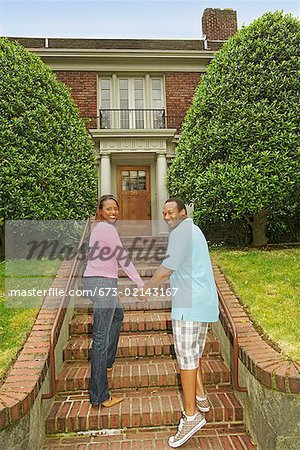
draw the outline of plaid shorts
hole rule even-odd
[[[172,319],[172,326],[174,338],[174,346],[178,364],[180,369],[187,370],[192,370],[198,368],[200,359],[203,353],[207,334],[208,324],[207,322],[195,322]]]

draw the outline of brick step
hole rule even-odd
[[[135,257],[130,259],[135,265],[138,272],[142,279],[146,282],[150,278],[151,278],[154,273],[159,266],[162,261],[154,261],[150,258],[140,261],[136,261]],[[124,269],[119,266],[118,269],[118,275],[119,279],[118,284],[120,286],[126,285],[135,286],[134,282],[128,278]],[[66,278],[67,280],[69,274],[69,270],[65,270],[60,272],[59,278]],[[82,274],[76,278],[82,279]],[[82,287],[80,282],[80,289]]]
[[[165,257],[167,253],[167,246],[156,245],[150,248],[149,246],[136,248],[130,247],[127,248],[128,254],[131,260],[138,264],[141,262],[147,262],[156,265],[161,263]]]
[[[110,408],[92,407],[87,394],[85,393],[57,397],[46,421],[46,427],[47,433],[68,432],[74,432],[90,430],[131,428],[176,425],[180,419],[182,407],[181,395],[178,389],[173,389],[164,388],[163,390],[157,389],[147,389],[132,391],[124,391],[124,402]],[[206,415],[207,422],[214,426],[231,427],[236,424],[241,426],[243,419],[243,409],[230,388],[217,389],[208,387],[208,394],[211,405],[211,409]]]
[[[122,389],[152,387],[177,386],[179,378],[177,364],[171,357],[153,359],[141,358],[137,360],[129,359],[117,360],[113,368],[112,372],[108,372],[110,389]],[[64,364],[57,380],[57,388],[58,392],[85,390],[89,389],[90,375],[90,363],[78,361],[74,362],[67,361]],[[221,358],[216,356],[215,358],[203,357],[202,361],[204,377],[204,383],[207,385],[228,385],[230,381],[230,371]]]
[[[155,265],[149,263],[151,262],[147,261],[136,265],[137,270],[139,274],[142,279],[146,277],[150,278],[150,276],[151,278],[159,265],[159,262]],[[119,278],[127,278],[127,276],[125,272],[122,268],[118,267],[118,274]]]
[[[142,252],[136,252],[129,254],[131,260],[137,268],[144,265],[144,267],[147,263],[149,266],[153,266],[157,267],[163,262],[166,252],[162,253],[161,252],[158,256],[155,251],[149,254],[145,252],[141,253]]]
[[[85,450],[151,450],[153,449],[166,450],[170,449],[167,442],[169,436],[173,435],[176,431],[175,427],[166,427],[163,429],[154,428],[142,429],[141,431],[131,430],[124,432],[116,430],[114,434],[110,434],[106,436],[101,435],[94,432],[94,435],[88,436],[74,434],[67,437],[64,435],[53,436],[46,439],[45,443],[44,450],[72,450],[76,449]],[[195,449],[226,450],[240,449],[241,450],[255,450],[256,448],[250,437],[243,426],[237,425],[231,428],[218,428],[214,429],[206,426],[197,432],[188,442],[184,444],[184,449],[195,450]]]
[[[160,247],[167,247],[168,237],[169,236],[140,236],[134,237],[125,236],[123,237],[121,232],[120,237],[121,235],[121,240],[123,244],[126,249],[139,248],[146,248],[148,249],[154,246],[155,247],[159,246]]]
[[[161,262],[151,262],[148,258],[148,260],[138,262],[138,263],[133,259],[130,260],[134,263],[141,278],[151,278],[154,273],[159,266]],[[118,269],[118,274],[119,280],[120,282],[122,278],[128,279],[128,277],[123,269],[119,266]],[[134,284],[130,279],[131,285],[135,285]]]
[[[136,288],[136,286],[132,280],[126,276],[118,279],[118,284],[119,292],[121,289],[121,291],[125,289],[126,288]],[[165,289],[168,287],[170,287],[169,281],[165,281],[167,282],[164,282],[160,285]],[[146,283],[149,279],[150,277],[145,276],[141,276],[142,280]],[[83,287],[82,283],[79,283],[79,288],[82,289],[83,289]],[[79,281],[82,281],[82,277],[77,277],[81,280]]]
[[[171,316],[170,311],[159,311],[149,311],[145,312],[133,311],[127,311],[125,314],[122,326],[122,330],[127,332],[146,331],[172,331]],[[92,332],[92,324],[93,322],[92,315],[84,314],[75,315],[69,326],[70,335],[79,334],[87,334]]]
[[[151,237],[147,238],[136,239],[130,239],[122,238],[123,245],[127,250],[129,254],[131,260],[136,264],[145,263],[158,266],[162,261],[166,255],[167,249],[168,238],[158,238]]]
[[[144,311],[167,310],[171,310],[171,298],[167,296],[163,297],[150,297],[150,299],[145,301],[141,301],[135,297],[123,296],[119,296],[119,300],[123,306],[125,311]],[[75,312],[77,315],[82,314],[91,314],[93,309],[93,304],[87,297],[81,297],[75,300]]]
[[[137,357],[168,356],[174,354],[173,337],[170,333],[159,332],[155,333],[140,332],[131,334],[121,333],[118,345],[117,353],[117,357]],[[74,335],[76,336],[71,336],[65,349],[64,350],[64,361],[69,360],[86,360],[90,358],[91,352],[91,337],[88,335]],[[204,355],[209,356],[219,355],[220,351],[220,344],[212,334],[208,333],[204,351]]]

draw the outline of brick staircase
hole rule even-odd
[[[89,402],[88,389],[90,374],[89,362],[91,346],[92,314],[91,303],[86,299],[82,298],[76,308],[74,317],[70,324],[70,339],[64,351],[64,364],[58,377],[57,394],[46,423],[47,436],[44,449],[87,449],[157,449],[168,449],[167,438],[174,433],[181,415],[182,401],[178,371],[174,354],[170,312],[171,300],[167,297],[155,297],[145,303],[133,297],[123,296],[121,300],[125,310],[125,316],[117,354],[117,359],[113,369],[109,374],[109,383],[114,392],[123,395],[125,399],[122,403],[111,408],[92,408]],[[230,372],[220,356],[220,345],[210,330],[205,348],[203,360],[204,379],[212,408],[206,415],[207,425],[185,444],[183,448],[196,449],[256,449],[244,427],[242,407],[236,398],[230,384]],[[145,279],[151,275],[160,261],[147,263],[146,258],[141,258],[136,250],[132,256],[140,273]],[[123,291],[132,284],[128,279],[120,278],[119,291]],[[159,247],[166,245],[166,241],[160,238],[153,246],[152,253]],[[130,246],[131,242],[127,237],[125,245]]]

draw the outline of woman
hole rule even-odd
[[[142,287],[144,284],[124,249],[117,231],[115,227],[115,223],[119,215],[119,203],[113,195],[105,195],[100,198],[96,216],[96,221],[91,233],[89,245],[90,249],[86,268],[84,274],[84,285],[93,304],[93,336],[91,366],[90,395],[90,402],[94,405],[99,405],[110,407],[123,401],[123,397],[110,397],[108,389],[108,383],[107,370],[111,369],[115,360],[117,347],[124,314],[122,306],[118,301],[118,292],[117,283],[119,263],[127,275],[138,287]]]

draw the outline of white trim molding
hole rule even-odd
[[[205,72],[209,64],[215,55],[215,51],[201,50],[123,50],[119,49],[115,50],[81,49],[53,49],[49,48],[41,49],[36,49],[32,48],[31,52],[36,54],[49,66],[54,70],[61,71],[86,71],[113,72],[120,71],[135,72],[139,71],[156,73],[177,71],[184,72]]]

